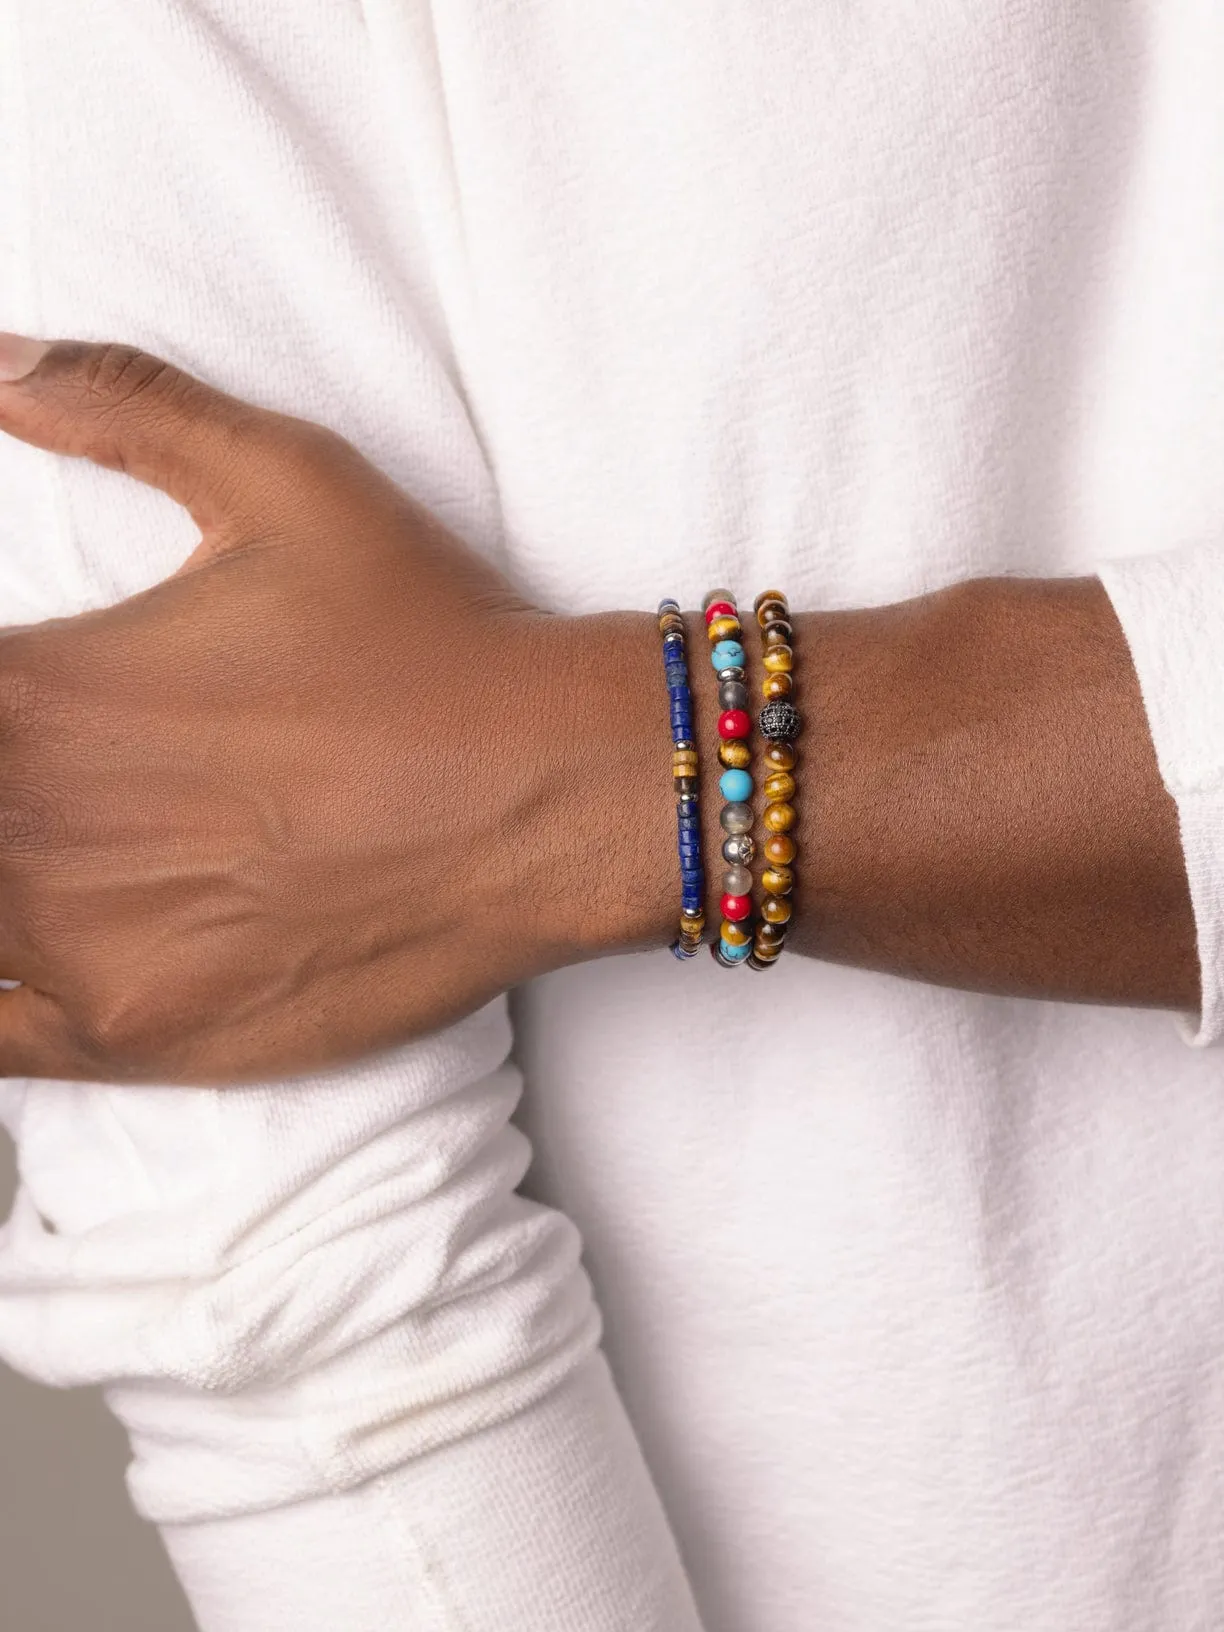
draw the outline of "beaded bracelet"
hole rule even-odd
[[[711,660],[719,681],[719,758],[724,768],[718,785],[725,801],[719,821],[726,834],[721,851],[728,866],[722,877],[721,909],[722,917],[719,938],[711,944],[712,955],[723,967],[736,967],[748,959],[752,949],[751,914],[752,910],[750,862],[755,848],[751,836],[753,783],[748,768],[751,757],[747,739],[751,728],[742,629],[732,593],[721,588],[706,595],[703,608],[711,650]]]
[[[763,789],[767,802],[760,821],[766,832],[762,850],[767,865],[760,878],[765,894],[748,964],[757,971],[771,967],[781,954],[793,908],[789,897],[794,883],[793,865],[798,850],[791,832],[797,819],[794,805],[796,753],[794,743],[803,725],[799,712],[790,699],[793,683],[792,625],[786,598],[779,592],[770,589],[755,598],[754,610],[761,633],[764,675],[762,685],[763,703],[758,724],[766,743],[764,750],[766,773]]]
[[[701,853],[698,765],[686,656],[685,629],[677,601],[667,598],[659,604],[658,617],[669,698],[673,749],[673,784],[676,797],[678,844],[682,885],[679,931],[670,949],[677,959],[687,959],[697,954],[703,941],[705,884]]]

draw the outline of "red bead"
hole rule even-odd
[[[725,894],[721,897],[720,906],[723,917],[735,922],[742,921],[750,915],[751,909],[751,897]]]
[[[726,601],[720,600],[711,604],[706,610],[705,619],[707,626],[718,616],[737,616],[736,608]]]
[[[725,739],[746,738],[750,730],[750,718],[747,712],[741,709],[734,709],[723,712],[719,717],[718,730],[721,737]]]

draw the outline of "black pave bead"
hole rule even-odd
[[[764,737],[777,741],[794,741],[800,733],[802,721],[798,709],[784,698],[766,703],[759,715],[759,729]]]

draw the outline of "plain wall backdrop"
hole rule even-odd
[[[122,1478],[128,1455],[125,1439],[95,1390],[53,1391],[28,1382],[0,1364],[0,1632],[194,1632],[195,1624],[170,1570],[156,1531],[136,1518]],[[8,1214],[15,1178],[11,1144],[0,1132],[0,1219]]]

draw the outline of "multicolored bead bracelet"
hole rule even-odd
[[[727,868],[722,877],[720,935],[711,945],[712,956],[725,967],[735,967],[746,961],[752,950],[752,878],[749,866],[755,848],[751,837],[753,784],[749,769],[751,754],[748,742],[751,726],[742,630],[733,594],[724,588],[707,594],[703,606],[713,665],[719,681],[719,758],[723,768],[719,785],[724,802],[719,821],[726,835],[721,849]]]
[[[677,601],[667,598],[659,604],[658,615],[669,700],[673,748],[673,786],[676,798],[678,845],[681,874],[681,909],[678,934],[670,949],[679,960],[693,957],[699,950],[703,940],[705,887],[701,850],[698,761],[686,656],[685,627]]]
[[[792,911],[793,865],[798,850],[792,832],[798,817],[793,802],[796,789],[794,743],[801,730],[801,715],[791,700],[794,664],[793,633],[787,601],[779,591],[769,590],[756,597],[754,609],[762,640],[763,703],[758,722],[763,739],[766,773],[763,790],[767,802],[760,818],[765,832],[762,848],[767,865],[760,876],[764,897],[748,963],[750,968],[761,970],[773,966],[782,951]]]

